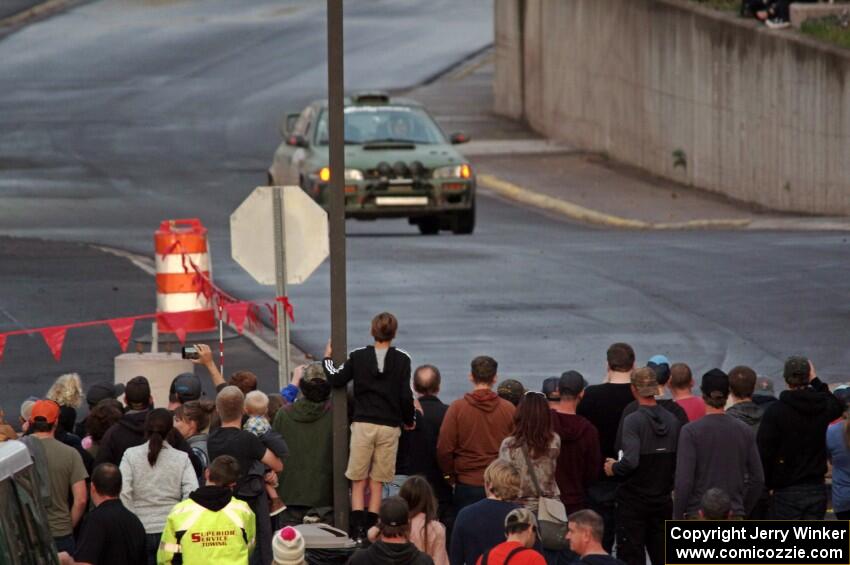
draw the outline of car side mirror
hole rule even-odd
[[[287,114],[281,122],[279,128],[282,137],[287,137],[294,129],[295,124],[298,119],[300,115],[296,113]]]
[[[460,132],[455,132],[450,137],[450,141],[453,145],[466,143],[470,141],[471,137],[464,133]]]
[[[297,147],[307,148],[308,144],[307,140],[301,135],[294,134],[287,137],[286,143],[288,146]]]

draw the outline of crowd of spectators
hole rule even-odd
[[[830,391],[806,357],[788,357],[783,374],[786,390],[775,396],[771,382],[745,366],[708,369],[696,383],[690,366],[656,354],[640,365],[631,346],[618,342],[608,348],[603,383],[591,385],[574,369],[536,383],[499,379],[497,360],[483,355],[470,361],[469,392],[447,405],[439,398],[442,376],[434,364],[413,369],[409,354],[393,345],[397,329],[396,317],[382,312],[372,322],[373,345],[353,350],[341,366],[332,362],[330,342],[322,362],[297,368],[292,383],[277,393],[260,392],[255,374],[241,370],[225,380],[214,364],[209,346],[198,345],[199,358],[217,391],[214,400],[203,398],[200,377],[190,372],[175,377],[167,407],[154,407],[148,380],[140,375],[124,385],[92,382],[85,391],[78,375],[62,375],[43,398],[29,398],[21,408],[20,433],[0,421],[0,438],[23,440],[35,461],[48,523],[62,563],[212,563],[307,564],[305,539],[295,525],[333,521],[332,388],[350,387],[350,453],[345,476],[351,481],[350,535],[360,548],[348,560],[354,564],[552,564],[663,564],[665,519],[823,519],[827,512],[827,461],[831,461],[833,510],[840,520],[850,517],[850,434],[845,416],[850,386]],[[552,523],[548,501],[559,501],[569,518],[556,545],[540,533]],[[76,410],[86,401],[87,417],[78,420]]]

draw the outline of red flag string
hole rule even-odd
[[[239,334],[242,334],[244,326],[250,309],[252,305],[247,302],[239,302],[235,303],[227,303],[222,306],[227,316],[228,323],[229,323],[235,326]]]
[[[2,361],[4,351],[6,342],[6,335],[4,334],[0,334],[0,361]]]
[[[108,320],[107,323],[110,327],[119,343],[122,352],[126,352],[132,332],[136,318],[131,317],[127,318],[120,318]]]
[[[47,345],[57,362],[61,360],[63,346],[67,328],[63,327],[54,327],[52,328],[47,328],[40,331]]]
[[[281,303],[286,314],[290,319],[291,322],[294,323],[294,309],[290,301],[287,296],[280,296],[275,298],[276,302]]]

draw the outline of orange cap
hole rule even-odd
[[[60,408],[58,404],[51,400],[37,400],[33,407],[30,418],[34,422],[37,418],[41,418],[50,424],[54,424],[58,420],[60,413]]]

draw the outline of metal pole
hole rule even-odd
[[[331,173],[329,192],[329,223],[331,310],[331,334],[334,364],[340,365],[347,357],[346,266],[345,204],[344,197],[344,142],[343,31],[343,0],[327,0],[328,89],[329,145],[329,166]],[[333,390],[333,448],[334,520],[336,527],[348,531],[349,506],[349,485],[344,473],[347,465],[349,448],[348,435],[347,392],[345,388]]]
[[[284,219],[284,206],[283,187],[273,187],[273,194],[276,280],[276,297],[286,297],[286,249]],[[278,363],[279,386],[282,388],[289,384],[290,367],[289,348],[289,326],[286,312],[283,304],[276,300],[275,302],[277,325]]]
[[[223,307],[222,302],[220,297],[217,297],[216,300],[218,308],[219,326],[219,352],[220,364],[219,371],[221,375],[224,375],[224,352],[223,329]]]

